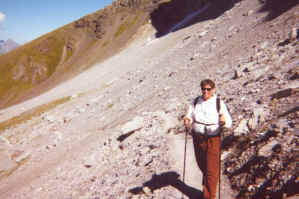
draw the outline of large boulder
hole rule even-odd
[[[124,125],[123,126],[121,129],[123,133],[128,133],[134,131],[143,127],[144,125],[144,119],[142,117],[138,116],[137,115],[134,119],[128,122]]]
[[[247,123],[248,125],[248,120],[244,119],[242,119],[237,127],[234,131],[234,135],[237,136],[239,136],[247,134],[249,131],[248,127]]]
[[[259,124],[263,123],[265,120],[266,114],[267,116],[267,111],[262,107],[258,107],[260,108],[255,108],[252,113],[251,117],[248,121],[248,126],[249,130],[253,130],[257,128]]]

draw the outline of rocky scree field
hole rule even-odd
[[[178,152],[183,150],[184,144],[178,145],[175,139],[184,139],[185,132],[182,121],[187,105],[200,93],[199,82],[205,78],[213,78],[217,84],[217,91],[226,102],[233,118],[233,128],[224,132],[222,139],[222,168],[221,198],[298,198],[298,174],[298,71],[299,63],[298,34],[299,8],[296,2],[283,9],[276,9],[275,1],[261,1],[244,0],[231,2],[230,6],[220,12],[217,5],[221,5],[221,1],[214,1],[208,9],[187,26],[169,34],[161,34],[159,38],[147,38],[137,37],[140,43],[132,41],[132,45],[120,52],[118,56],[137,57],[131,47],[153,53],[150,49],[163,49],[152,57],[143,57],[144,65],[122,74],[113,82],[96,90],[74,95],[59,105],[19,124],[1,131],[1,162],[6,162],[0,166],[0,198],[181,198],[182,193],[191,198],[201,197],[201,188],[191,186],[192,181],[182,182],[183,155]],[[188,144],[193,141],[188,136]],[[209,17],[210,12],[216,13]]]

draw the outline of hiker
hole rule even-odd
[[[196,98],[189,107],[187,114],[184,119],[184,125],[189,129],[191,128],[195,153],[197,162],[203,174],[203,199],[215,199],[219,177],[220,155],[220,135],[221,127],[230,128],[232,124],[232,120],[226,106],[223,101],[218,98],[215,94],[215,84],[211,79],[206,79],[200,82],[201,87],[202,95]]]

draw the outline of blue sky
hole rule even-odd
[[[113,0],[1,0],[0,5],[0,40],[12,39],[18,43],[23,44],[32,40],[42,35],[60,27],[84,16],[100,9],[107,5],[111,4]]]

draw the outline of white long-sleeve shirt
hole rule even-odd
[[[225,124],[224,127],[229,128],[232,126],[232,120],[230,115],[225,104],[221,99],[220,102],[220,109],[218,114],[216,106],[217,97],[214,95],[209,99],[205,101],[201,98],[200,98],[195,106],[194,105],[195,100],[190,105],[188,109],[187,115],[185,117],[191,120],[192,128],[195,133],[199,133],[204,134],[205,132],[205,128],[206,126],[208,136],[211,136],[219,134],[219,114],[223,115],[225,120]]]

